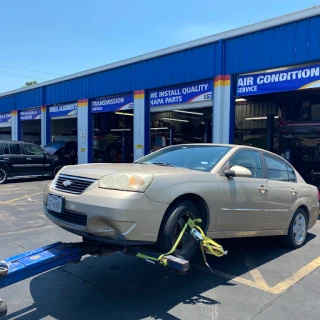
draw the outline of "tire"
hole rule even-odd
[[[295,249],[301,247],[305,244],[307,235],[308,218],[306,212],[302,208],[298,208],[293,217],[289,227],[288,234],[285,236],[281,237],[281,243],[287,247]]]
[[[160,232],[157,244],[162,253],[166,253],[172,248],[182,229],[184,225],[187,221],[190,216],[191,219],[200,218],[201,215],[198,208],[193,202],[189,201],[181,201],[176,204],[171,208],[169,210],[165,216],[160,229]],[[187,260],[191,260],[200,244],[193,237],[190,233],[190,228],[188,227],[181,240],[181,241],[173,255],[180,258]]]
[[[58,172],[63,166],[57,166],[53,169],[52,176],[55,177],[56,176]]]
[[[6,169],[4,168],[6,167],[0,166],[0,184],[4,184],[7,180],[8,178],[8,174]]]

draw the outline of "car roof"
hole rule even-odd
[[[21,141],[17,140],[0,140],[0,143],[20,143],[27,144],[36,145],[36,144],[28,142]]]
[[[286,162],[287,162],[284,158],[270,151],[263,149],[251,146],[244,145],[230,144],[209,143],[191,143],[189,144],[182,144],[169,146],[167,147],[180,146],[218,146],[229,147],[233,149],[239,150],[240,149],[251,149],[257,151],[258,151],[277,157]]]

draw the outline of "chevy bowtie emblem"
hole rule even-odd
[[[64,187],[68,187],[74,182],[69,181],[71,180],[67,180],[62,183]]]

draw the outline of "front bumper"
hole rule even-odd
[[[153,243],[157,241],[158,234],[163,217],[167,209],[168,204],[153,202],[143,193],[110,190],[98,188],[97,183],[95,183],[84,192],[78,195],[62,192],[52,189],[50,183],[45,189],[43,198],[45,215],[56,224],[69,231],[84,237],[103,242],[116,243],[120,244]],[[86,215],[86,223],[83,225],[64,220],[63,214],[59,216],[55,215],[47,211],[47,199],[48,193],[65,197],[65,208],[66,214]]]

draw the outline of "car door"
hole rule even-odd
[[[32,144],[25,143],[23,144],[24,154],[24,160],[26,171],[30,174],[42,174],[46,172],[50,166],[51,165],[46,163],[46,157],[44,152],[39,146]]]
[[[12,175],[20,175],[25,173],[24,158],[22,152],[20,143],[16,142],[7,142],[9,143],[5,143],[3,151],[3,160],[7,163],[8,163],[9,170],[9,174]]]
[[[260,153],[254,150],[244,149],[237,152],[226,164],[222,170],[222,174],[219,178],[219,215],[215,229],[215,231],[260,231],[265,218],[265,211],[268,205],[267,180],[264,176],[264,173]],[[240,177],[226,178],[223,172],[235,165],[241,166],[250,170],[252,174],[252,178]]]
[[[268,176],[268,188],[269,206],[264,227],[265,230],[280,230],[284,228],[293,213],[292,208],[294,203],[299,199],[300,191],[293,168],[284,161],[281,158],[264,153],[264,159],[266,164]]]

